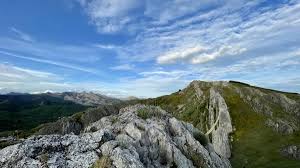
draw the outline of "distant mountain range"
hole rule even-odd
[[[11,93],[3,95],[0,95],[0,131],[27,130],[35,127],[43,123],[54,121],[60,118],[60,117],[69,116],[73,114],[84,110],[90,107],[93,107],[101,105],[111,105],[121,103],[121,100],[116,99],[105,96],[98,94],[82,92],[83,93],[67,92],[62,93],[47,93],[37,94],[15,93]]]
[[[121,102],[119,99],[110,97],[103,95],[90,92],[64,92],[62,93],[47,93],[48,95],[53,96],[61,97],[65,100],[67,101],[71,101],[79,104],[89,106],[108,105],[116,104]]]
[[[12,130],[20,127],[29,130],[23,137],[34,136],[25,140],[17,140],[18,133],[2,133],[2,135],[14,135],[6,138],[13,143],[23,142],[16,145],[0,150],[0,154],[9,154],[10,157],[4,157],[0,162],[0,167],[6,167],[10,165],[16,165],[25,166],[23,160],[31,160],[30,165],[55,165],[63,167],[70,165],[81,165],[81,167],[101,166],[124,167],[150,167],[154,165],[158,167],[222,167],[227,168],[231,167],[240,168],[246,167],[295,168],[300,167],[300,95],[296,93],[290,93],[257,87],[234,81],[219,81],[214,82],[194,81],[186,87],[172,94],[149,99],[141,99],[131,98],[123,101],[91,93],[48,93],[37,95],[0,95],[0,115],[5,117],[0,121],[2,130]],[[19,127],[7,128],[9,126],[16,123]],[[32,153],[27,151],[28,146],[32,149]],[[17,120],[12,122],[12,117]],[[46,160],[40,160],[46,156]],[[35,124],[26,125],[31,122]],[[39,123],[44,123],[36,127]],[[2,144],[6,146],[10,144]]]

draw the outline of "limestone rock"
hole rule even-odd
[[[269,119],[266,121],[266,125],[270,127],[277,132],[285,135],[292,134],[297,130],[297,127],[290,123],[283,121],[285,120],[277,119],[273,120]]]
[[[209,124],[211,129],[209,130],[208,130],[207,134],[211,133],[212,134],[211,138],[212,144],[217,153],[222,156],[228,159],[231,156],[230,145],[229,135],[232,131],[232,127],[230,115],[226,104],[224,99],[223,98],[219,93],[212,88],[210,90],[209,115]]]
[[[85,132],[78,135],[71,134],[63,135],[46,135],[34,136],[18,144],[0,150],[0,167],[83,167],[90,167],[104,156],[110,158],[112,167],[122,168],[129,167],[134,167],[138,168],[147,167],[172,167],[174,166],[182,168],[196,167],[217,168],[227,168],[231,167],[229,162],[226,158],[222,157],[216,152],[212,144],[201,144],[199,138],[195,133],[200,132],[190,124],[178,120],[158,107],[138,105],[122,108],[119,114],[105,117],[86,127]],[[141,115],[141,110],[148,112],[147,118]]]
[[[292,145],[285,147],[281,150],[281,154],[284,156],[295,159],[300,160],[300,146]]]

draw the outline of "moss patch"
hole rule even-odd
[[[97,160],[93,165],[92,168],[110,168],[112,167],[112,163],[111,159],[107,156],[103,156]]]

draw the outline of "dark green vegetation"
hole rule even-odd
[[[298,105],[300,105],[300,96],[296,93],[289,93],[251,86],[240,82],[230,81],[227,86],[221,85],[215,85],[205,82],[197,82],[203,93],[200,99],[196,97],[196,90],[191,83],[186,89],[172,94],[152,99],[141,100],[137,101],[140,103],[160,106],[167,111],[171,113],[176,117],[192,124],[203,132],[207,131],[205,124],[207,121],[207,117],[209,102],[209,89],[213,87],[221,94],[227,104],[235,131],[232,134],[233,138],[231,163],[233,167],[238,168],[244,167],[249,168],[261,167],[284,168],[293,168],[300,167],[300,161],[283,157],[280,153],[280,149],[287,145],[293,144],[300,145],[300,131],[296,131],[292,134],[286,135],[281,134],[266,125],[266,121],[269,119],[275,120],[276,118],[283,119],[295,124],[299,127],[299,117],[297,118],[293,108],[286,106],[275,98],[280,94],[286,96],[287,98],[295,100]],[[272,111],[271,115],[265,112]],[[250,96],[249,101],[245,96]],[[254,104],[256,99],[259,104]]]
[[[154,108],[149,107],[145,107],[145,108],[140,109],[137,111],[137,115],[141,118],[145,120],[149,118],[155,117],[157,118],[161,118],[162,114]]]
[[[70,101],[66,101],[59,97],[50,96],[46,94],[35,95],[23,94],[21,95],[0,95],[0,132],[4,131],[25,130],[29,130],[43,123],[50,122],[54,121],[61,117],[65,116],[69,116],[73,114],[86,109],[87,107],[82,105],[76,104]]]

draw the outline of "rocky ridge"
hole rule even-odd
[[[83,92],[79,93],[75,92],[65,92],[63,93],[59,93],[58,95],[62,97],[65,100],[74,102],[80,104],[88,106],[108,105],[111,105],[116,104],[121,102],[119,99],[113,98],[103,95],[90,92]]]
[[[213,146],[216,153],[224,158],[229,158],[233,167],[283,167],[287,165],[299,167],[300,163],[297,161],[298,157],[292,157],[287,155],[297,156],[297,151],[295,146],[299,146],[300,142],[300,95],[297,93],[290,93],[252,86],[244,83],[233,81],[216,81],[210,82],[195,80],[183,89],[171,94],[151,99],[142,100],[138,101],[143,104],[156,105],[161,107],[179,119],[190,123],[208,136],[208,140]],[[294,146],[287,150],[282,149],[287,145]],[[288,151],[293,154],[288,154],[280,151]]]
[[[231,167],[227,158],[221,156],[216,153],[212,144],[208,143],[205,136],[197,129],[190,124],[177,120],[160,108],[152,106],[136,105],[121,109],[119,114],[105,117],[91,124],[85,129],[85,133],[78,135],[71,134],[61,135],[44,135],[34,136],[18,144],[4,148],[0,152],[0,167],[89,167],[95,164],[102,164],[103,158],[107,158],[105,163],[112,167],[189,167],[210,167],[214,168],[225,167],[223,168]]]
[[[230,148],[230,144],[229,135],[232,131],[232,127],[230,115],[225,101],[223,97],[216,91],[214,89],[210,89],[210,93],[209,114],[209,125],[210,125],[212,129],[211,134],[211,141],[217,153],[226,158],[230,158],[231,154]],[[210,132],[206,133],[207,134]]]

